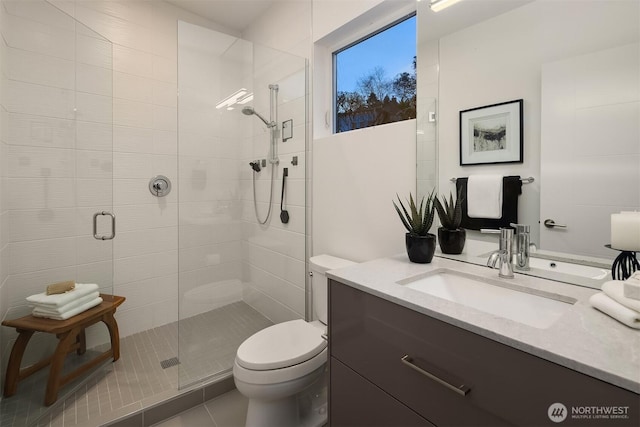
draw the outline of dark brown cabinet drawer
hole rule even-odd
[[[628,407],[626,419],[572,419],[570,415],[561,425],[599,426],[638,426],[640,399],[638,395],[523,352],[344,285],[332,281],[330,287],[330,354],[437,426],[490,426],[511,425],[534,426],[557,425],[548,416],[549,407],[556,402],[562,403],[570,411],[572,407]],[[405,364],[400,360],[408,355],[416,366],[457,387],[463,384],[469,388],[467,395],[462,395]]]
[[[332,391],[330,395],[330,426],[335,427],[394,426],[417,426],[434,427],[432,424],[374,385],[337,360],[332,358],[330,362],[330,379],[332,386]]]

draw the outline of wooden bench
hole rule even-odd
[[[19,382],[29,376],[50,364],[44,404],[48,407],[57,400],[59,389],[77,377],[111,357],[116,361],[120,357],[118,327],[114,317],[115,309],[125,301],[125,297],[103,294],[99,294],[104,301],[99,305],[66,320],[58,320],[35,317],[31,315],[12,320],[3,320],[2,325],[15,328],[19,334],[13,346],[7,366],[4,389],[4,396],[8,397],[15,394]],[[64,376],[62,372],[66,355],[75,350],[79,356],[86,352],[85,328],[101,321],[107,326],[110,336],[110,349],[104,352]],[[35,332],[39,332],[55,334],[59,341],[55,351],[52,355],[31,366],[21,369],[21,363],[27,344]]]

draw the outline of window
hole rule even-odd
[[[414,14],[394,23],[371,35],[333,53],[334,73],[334,113],[335,133],[416,118],[416,18]]]

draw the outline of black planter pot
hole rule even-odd
[[[439,226],[438,231],[438,240],[442,253],[447,254],[460,254],[464,248],[465,243],[466,239],[466,233],[465,229],[460,228],[455,230],[450,230]]]
[[[416,236],[406,233],[406,238],[405,238],[407,253],[411,262],[418,263],[430,263],[432,260],[435,252],[436,244],[436,237],[433,233],[426,236]]]

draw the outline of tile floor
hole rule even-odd
[[[76,391],[57,403],[40,421],[38,426],[49,427],[96,426],[149,407],[180,394],[178,389],[217,373],[231,370],[237,347],[251,335],[273,323],[243,302],[237,302],[187,319],[142,332],[121,339],[121,358],[117,362],[108,364],[105,374],[92,377]],[[9,423],[2,422],[2,427],[29,426],[34,420],[16,418]],[[177,346],[180,346],[180,364],[163,369],[159,362],[179,355]]]
[[[163,422],[154,425],[154,427],[243,427],[245,423],[248,400],[236,390],[234,390],[193,408]]]

